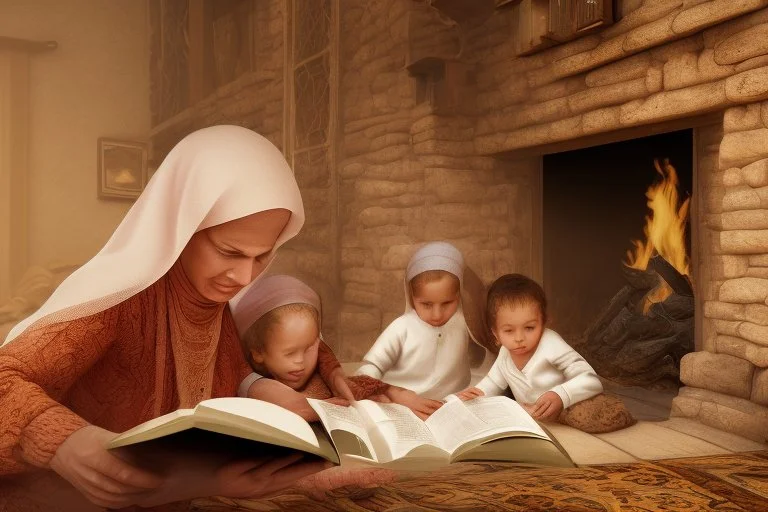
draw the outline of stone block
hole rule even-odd
[[[726,95],[729,100],[735,103],[741,103],[754,102],[768,99],[768,66],[753,69],[739,73],[726,79],[725,84]]]
[[[621,126],[621,106],[615,106],[594,110],[589,112],[585,112],[582,116],[582,129],[584,134],[596,133],[609,131],[617,129]]]
[[[681,360],[680,367],[680,379],[684,384],[691,386],[746,399],[750,398],[754,367],[749,361],[730,355],[700,351],[686,354]]]
[[[739,186],[726,189],[725,195],[722,198],[721,206],[723,211],[733,211],[757,209],[761,208],[761,204],[760,195],[752,188],[748,186]]]
[[[720,232],[720,246],[723,252],[729,254],[758,254],[768,252],[768,230],[730,230]]]
[[[725,280],[719,289],[719,300],[725,302],[745,304],[752,303],[765,303],[768,293],[768,280],[748,277]]]
[[[731,168],[726,170],[721,173],[714,173],[712,177],[712,183],[719,183],[726,187],[737,187],[744,184],[741,173],[741,169],[737,168]]]
[[[756,277],[766,279],[768,279],[768,268],[764,267],[756,267],[752,268],[749,268],[744,276],[752,277]]]
[[[730,133],[725,134],[720,147],[719,164],[721,169],[726,169],[730,167],[744,167],[752,163],[765,158],[768,153],[768,128],[762,128],[760,129]]]
[[[757,367],[763,368],[768,367],[768,347],[759,345],[739,337],[721,335],[715,337],[715,344],[714,348],[717,353],[728,354],[748,360]]]
[[[746,210],[727,212],[720,214],[718,222],[719,229],[724,230],[763,230],[768,229],[768,210],[762,209],[758,210]]]
[[[622,48],[627,54],[633,53],[656,46],[675,39],[679,37],[673,30],[673,22],[677,13],[671,12],[663,17],[645,24],[633,29],[626,33]]]
[[[744,182],[751,187],[756,188],[764,187],[768,186],[768,158],[764,158],[748,165],[742,168],[741,172]]]
[[[644,52],[604,66],[596,69],[586,74],[585,80],[587,86],[591,88],[626,82],[636,79],[645,77],[652,64],[650,53]]]
[[[684,10],[676,15],[672,28],[675,34],[685,35],[722,22],[761,8],[768,5],[768,1],[764,0],[713,0],[692,7]]]
[[[356,196],[361,199],[373,199],[385,197],[390,197],[402,195],[407,191],[408,187],[406,183],[385,181],[381,180],[357,180],[354,184]]]
[[[621,117],[622,125],[630,126],[652,122],[668,120],[715,109],[726,105],[725,87],[722,82],[704,84],[671,91],[665,91],[655,94],[644,100],[637,100],[623,105]],[[731,165],[727,167],[737,167],[741,165]]]
[[[664,90],[678,89],[702,83],[715,81],[733,74],[734,70],[732,65],[724,66],[718,65],[714,60],[712,49],[705,49],[699,52],[691,52],[671,57],[664,65]]]
[[[768,54],[768,24],[760,24],[734,34],[719,42],[714,49],[714,58],[717,63],[723,65],[740,63],[748,59]]]
[[[394,270],[401,270],[406,268],[409,260],[417,248],[412,244],[404,244],[400,245],[393,245],[387,248],[383,255],[381,264],[383,269]]]
[[[347,282],[352,282],[364,284],[375,284],[379,282],[380,276],[376,269],[367,267],[357,267],[355,268],[349,268],[342,270],[341,275],[342,281]]]
[[[703,308],[704,314],[707,318],[734,321],[741,321],[745,320],[745,305],[741,304],[735,304],[716,301],[706,301]]]
[[[345,332],[350,333],[359,333],[378,330],[381,330],[381,315],[377,308],[365,308],[348,305],[344,305],[341,309],[339,316],[339,323],[343,327]]]
[[[748,266],[749,268],[747,256],[725,255],[716,255],[711,257],[711,270],[713,279],[731,279],[745,276]]]
[[[723,394],[696,388],[682,387],[677,397],[673,399],[671,416],[682,416],[695,418],[709,426],[763,443],[768,442],[768,408],[742,398],[733,397]]]
[[[648,91],[646,87],[646,79],[645,76],[624,82],[602,86],[592,87],[572,95],[567,98],[567,103],[572,113],[576,114],[594,110],[603,107],[625,103],[631,100],[644,97],[648,95]]]
[[[768,326],[754,324],[750,322],[743,322],[739,324],[737,331],[738,336],[754,343],[758,345],[768,347]]]
[[[660,0],[651,2],[632,2],[622,1],[617,6],[618,10],[627,12],[627,14],[621,17],[616,24],[606,29],[602,34],[606,37],[614,37],[641,26],[646,25],[663,17],[674,11],[678,10],[682,7],[684,2],[681,0]],[[628,2],[632,5],[637,4],[637,8],[627,7]]]
[[[749,399],[753,402],[763,406],[768,406],[768,368],[763,368],[755,371],[752,386],[752,393]]]
[[[741,322],[735,321],[720,320],[716,319],[712,319],[711,322],[714,327],[715,331],[719,334],[733,336],[738,336],[739,334],[738,330]]]
[[[760,104],[750,104],[728,108],[725,112],[723,122],[723,128],[726,133],[758,129],[763,127],[761,117]]]

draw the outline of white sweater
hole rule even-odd
[[[509,387],[518,403],[535,403],[538,398],[547,391],[552,391],[558,394],[562,400],[564,408],[599,394],[604,389],[594,369],[554,331],[546,328],[532,357],[521,370],[516,367],[509,351],[502,347],[496,360],[487,376],[476,386],[489,396],[500,395]]]
[[[441,399],[447,395],[460,391],[470,384],[469,332],[464,317],[460,310],[455,313],[447,323],[439,327],[435,327],[421,320],[415,311],[411,310],[393,321],[381,334],[363,359],[363,365],[356,371],[356,375],[367,375],[382,380],[387,383],[409,389],[426,398]]]

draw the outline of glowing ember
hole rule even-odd
[[[645,241],[634,240],[635,251],[627,251],[626,266],[640,270],[645,270],[651,257],[657,252],[682,275],[689,276],[689,260],[685,246],[685,230],[688,216],[690,197],[679,206],[678,188],[678,177],[674,168],[666,159],[662,167],[656,159],[653,164],[663,180],[650,186],[646,192],[647,204],[652,213],[645,218],[646,222],[644,229]],[[645,313],[653,303],[660,302],[667,298],[673,291],[660,277],[659,284],[647,295],[644,307]]]

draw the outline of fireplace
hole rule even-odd
[[[671,388],[679,386],[680,359],[694,348],[694,300],[690,277],[691,232],[689,218],[690,199],[693,194],[693,130],[689,129],[543,156],[543,278],[550,304],[550,325],[581,351],[600,374],[623,384]]]

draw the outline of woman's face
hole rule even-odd
[[[212,227],[195,233],[181,253],[180,262],[187,277],[200,295],[211,301],[221,303],[228,301],[263,272],[269,260],[271,252],[278,237],[287,224],[291,214],[289,210],[281,209],[274,209],[257,213]]]

